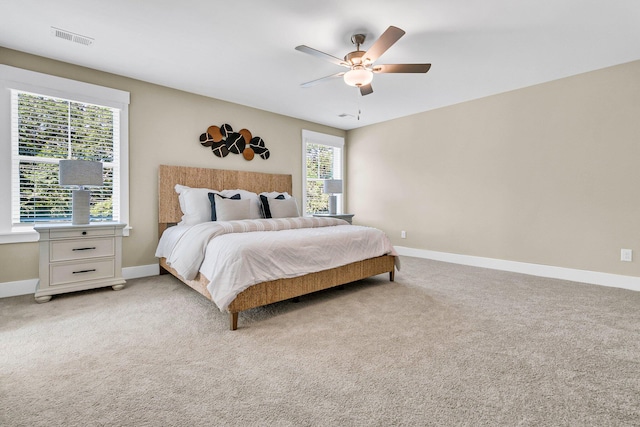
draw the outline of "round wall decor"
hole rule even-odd
[[[242,154],[247,161],[251,161],[256,154],[266,161],[270,156],[269,150],[266,146],[265,141],[259,136],[254,137],[250,131],[246,129],[242,129],[238,132],[234,132],[232,128],[228,123],[221,126],[209,126],[206,132],[201,134],[199,139],[202,146],[209,147],[217,157],[226,157],[229,153],[238,154]]]

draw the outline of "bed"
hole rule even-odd
[[[349,283],[380,274],[389,273],[389,280],[394,281],[396,254],[392,251],[388,254],[380,255],[294,277],[279,278],[254,284],[240,292],[223,309],[229,313],[229,326],[232,331],[238,328],[238,314],[242,311],[294,298],[314,292]],[[292,193],[292,179],[291,175],[163,165],[159,166],[159,238],[167,230],[181,221],[183,214],[175,188],[177,184],[193,188],[222,189],[241,189],[258,194],[266,192]],[[172,275],[210,300],[214,301],[208,287],[210,280],[199,271],[193,278],[186,279],[168,262],[166,257],[159,257],[160,273]]]

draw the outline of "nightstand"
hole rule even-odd
[[[35,295],[36,301],[40,303],[49,301],[52,295],[69,292],[109,286],[116,290],[122,289],[126,283],[122,276],[122,242],[123,228],[127,225],[122,223],[94,223],[83,225],[73,225],[69,223],[36,225],[34,229],[40,234],[39,240],[40,244],[39,280]]]
[[[338,214],[320,213],[316,213],[312,215],[315,217],[326,217],[337,218],[342,219],[346,221],[350,224],[352,224],[352,219],[354,215],[355,214]]]

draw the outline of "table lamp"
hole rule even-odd
[[[337,199],[336,194],[342,194],[342,179],[329,179],[324,181],[323,193],[329,194],[329,214],[334,215],[336,214],[337,204]]]
[[[85,187],[98,187],[103,185],[102,163],[97,161],[75,160],[59,160],[59,184],[62,186],[75,187],[72,192],[72,225],[89,224],[90,220],[90,191]]]

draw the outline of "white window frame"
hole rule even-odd
[[[120,141],[119,146],[120,179],[119,188],[119,200],[114,200],[114,205],[119,203],[120,215],[118,222],[129,224],[129,218],[128,123],[128,111],[130,96],[128,92],[31,71],[0,64],[0,84],[1,88],[0,101],[0,244],[37,241],[38,233],[34,231],[32,224],[12,225],[12,141],[11,106],[11,91],[16,90],[92,104],[115,108],[120,111],[119,124]],[[124,235],[128,235],[130,226],[124,229]]]
[[[312,213],[306,213],[307,199],[307,191],[306,182],[307,184],[306,152],[307,144],[319,144],[341,148],[340,165],[334,165],[334,171],[338,171],[339,176],[334,176],[334,179],[343,179],[343,194],[337,195],[337,212],[344,212],[345,188],[344,177],[345,159],[344,138],[341,137],[302,129],[302,206],[303,216],[312,216]]]

